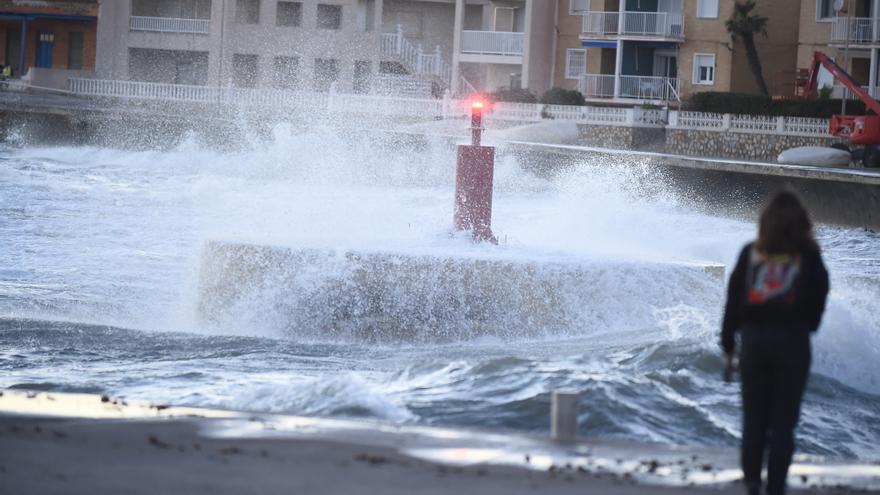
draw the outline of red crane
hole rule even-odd
[[[816,52],[805,84],[803,97],[814,100],[817,96],[817,78],[820,67],[824,67],[836,78],[865,104],[866,108],[872,115],[859,116],[841,115],[832,115],[829,131],[832,135],[846,138],[853,144],[871,146],[880,145],[880,103],[872,97],[844,70],[826,55],[820,52]]]

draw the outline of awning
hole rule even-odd
[[[0,12],[0,20],[20,20],[33,21],[39,19],[61,20],[72,21],[93,22],[97,21],[97,16],[89,16],[67,15],[59,14],[37,13],[26,13]]]
[[[582,40],[581,44],[585,47],[606,48],[617,48],[617,42],[609,41],[594,41]]]

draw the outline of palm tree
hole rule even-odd
[[[755,44],[754,37],[759,34],[767,37],[766,27],[768,19],[763,16],[751,14],[756,4],[756,0],[746,0],[742,2],[738,1],[734,4],[734,11],[731,17],[726,23],[726,27],[734,42],[741,39],[746,51],[746,55],[749,66],[759,90],[765,96],[770,95],[763,77],[761,64]]]

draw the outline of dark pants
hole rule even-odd
[[[794,431],[799,418],[801,401],[809,372],[811,356],[809,335],[803,334],[796,335],[789,331],[773,328],[749,328],[742,331],[742,347],[740,361],[742,382],[743,426],[741,460],[746,486],[753,492],[761,486],[761,472],[765,449],[769,447],[767,467],[767,494],[774,495],[785,493],[787,474],[794,450]]]

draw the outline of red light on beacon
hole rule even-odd
[[[477,100],[472,103],[471,126],[472,131],[474,134],[474,140],[473,145],[479,145],[480,137],[480,132],[482,129],[482,115],[484,107],[484,101]]]

